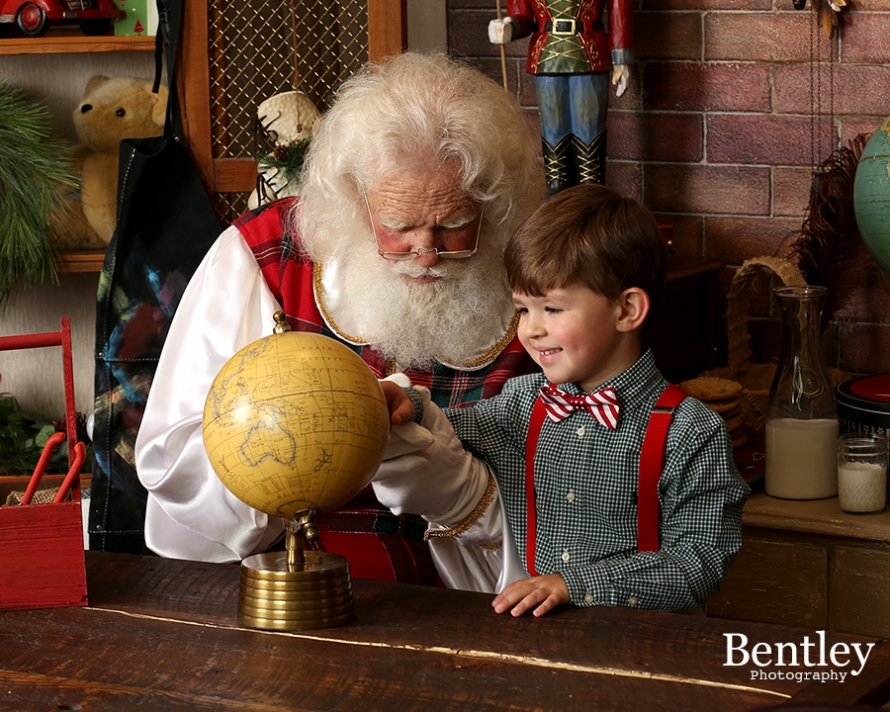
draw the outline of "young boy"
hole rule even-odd
[[[694,398],[685,398],[674,410],[664,447],[663,464],[652,485],[657,490],[655,551],[638,551],[638,478],[642,445],[652,409],[668,385],[640,337],[664,298],[666,245],[650,212],[640,205],[600,185],[582,185],[559,192],[523,224],[506,247],[505,262],[519,318],[518,338],[544,372],[508,380],[501,394],[469,408],[439,410],[424,391],[384,383],[394,426],[387,457],[373,481],[377,498],[397,512],[414,511],[432,523],[427,533],[443,579],[451,587],[499,590],[493,604],[495,611],[540,616],[561,605],[610,605],[667,610],[699,608],[719,586],[741,544],[741,510],[750,491],[734,466],[731,442],[722,419]],[[477,549],[503,543],[498,580],[485,582],[486,553]],[[461,562],[467,574],[454,573]]]

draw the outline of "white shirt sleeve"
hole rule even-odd
[[[202,420],[205,401],[214,377],[233,354],[248,344],[273,332],[273,313],[281,308],[266,285],[256,260],[235,227],[228,228],[213,245],[188,284],[165,341],[137,437],[135,449],[137,476],[148,492],[145,531],[146,545],[164,557],[215,562],[233,562],[268,548],[282,533],[282,522],[248,506],[230,493],[212,469],[202,441]]]

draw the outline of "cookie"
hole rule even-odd
[[[737,437],[732,439],[732,444],[733,448],[738,448],[742,446],[747,443],[748,439],[747,434],[743,433]]]
[[[744,428],[744,422],[742,416],[737,416],[733,418],[726,420],[726,427],[731,434]]]
[[[728,417],[728,414],[733,414],[741,411],[741,400],[737,397],[736,397],[725,400],[705,402],[708,407],[715,412],[719,413],[724,418]]]
[[[728,400],[736,397],[742,392],[742,386],[738,382],[727,379],[713,377],[700,377],[682,382],[678,386],[689,395],[706,402]]]

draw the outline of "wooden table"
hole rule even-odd
[[[0,710],[241,710],[386,710],[392,712],[443,710],[699,710],[732,711],[810,700],[881,703],[890,698],[890,642],[829,632],[828,643],[876,642],[862,673],[843,682],[751,681],[752,666],[725,666],[728,632],[745,634],[753,644],[816,640],[812,630],[645,611],[607,608],[566,609],[543,618],[498,616],[492,612],[488,595],[359,580],[354,581],[358,621],[339,628],[291,633],[251,630],[236,622],[239,567],[87,551],[88,607],[0,611]]]

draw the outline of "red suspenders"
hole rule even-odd
[[[641,450],[638,485],[638,551],[659,551],[658,531],[659,509],[657,486],[663,467],[665,446],[668,429],[675,409],[687,394],[674,384],[669,384],[657,401],[652,411]],[[534,566],[536,550],[536,509],[534,483],[534,459],[541,429],[546,413],[542,401],[538,397],[533,408],[528,434],[525,475],[526,483],[527,516],[526,563],[528,572],[534,576],[539,575]]]

